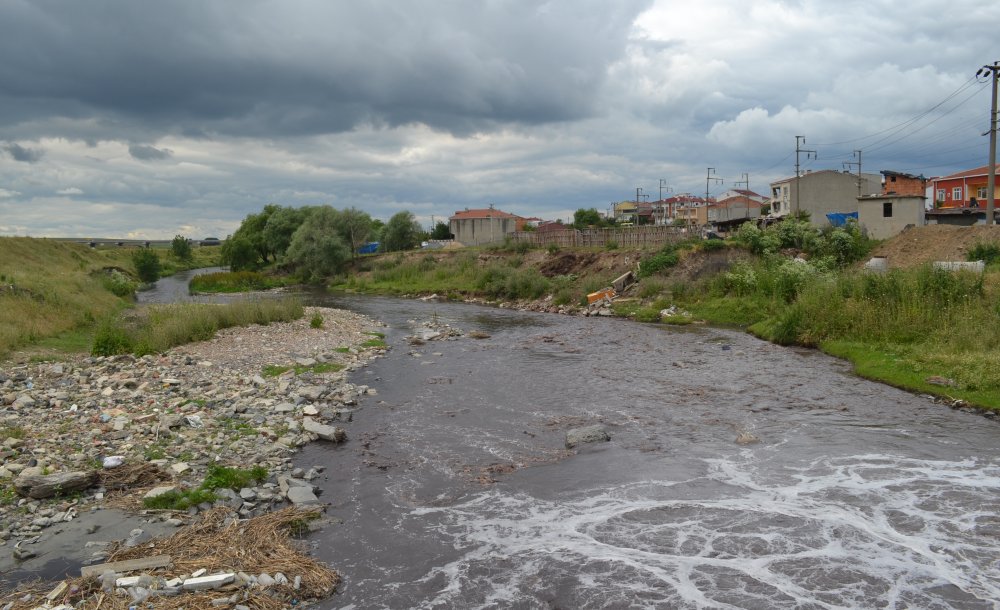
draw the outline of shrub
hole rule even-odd
[[[605,248],[610,251],[617,250],[619,247],[618,241],[610,240],[606,243]]]
[[[116,269],[111,269],[103,278],[102,282],[105,288],[110,292],[120,297],[128,297],[133,295],[137,284],[129,277]]]
[[[112,319],[107,319],[99,325],[95,333],[94,341],[91,353],[96,356],[107,356],[130,353],[135,345],[135,341],[123,326],[119,325]]]
[[[318,313],[315,313],[312,317],[310,321],[310,327],[316,329],[322,328],[324,320],[322,316]]]
[[[662,251],[641,262],[639,270],[639,276],[644,278],[676,266],[679,261],[679,257],[677,253],[673,251]]]
[[[550,254],[554,254],[559,253],[560,249],[559,245],[555,243],[552,243],[547,246],[547,252]]]
[[[972,247],[967,254],[967,261],[974,261],[983,260],[988,265],[992,264],[1000,260],[1000,243],[996,242],[976,242]]]
[[[185,262],[189,262],[193,260],[193,252],[189,240],[181,235],[176,235],[171,242],[171,254],[177,259]]]
[[[138,277],[142,282],[149,283],[155,282],[159,279],[161,271],[161,266],[159,258],[151,249],[145,248],[141,248],[134,253],[132,257],[132,261],[136,269]]]

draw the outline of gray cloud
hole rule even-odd
[[[170,158],[173,154],[170,149],[159,149],[149,145],[133,144],[129,146],[129,154],[134,158],[141,160],[162,160]]]
[[[528,0],[483,5],[458,1],[331,3],[306,0],[277,4],[258,1],[182,2],[140,7],[126,0],[98,0],[85,4],[15,0],[0,6],[0,78],[5,84],[3,97],[14,114],[0,115],[0,122],[24,121],[43,116],[113,116],[126,125],[141,122],[175,132],[277,135],[343,132],[363,123],[394,126],[418,122],[455,133],[467,133],[509,123],[532,124],[573,120],[595,114],[595,97],[606,80],[606,67],[621,57],[631,23],[648,0],[617,2],[559,0],[542,5]]]
[[[5,150],[16,161],[28,163],[35,163],[39,161],[44,154],[44,150],[23,147],[16,143],[11,142],[0,145],[0,149]]]

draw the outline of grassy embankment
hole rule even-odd
[[[132,293],[139,286],[132,258],[133,249],[123,248],[89,248],[83,245],[47,239],[0,237],[0,358],[17,349],[28,348],[46,353],[90,352],[95,346],[95,338],[100,338],[105,345],[96,352],[107,353],[107,346],[129,347],[129,351],[160,351],[176,344],[208,337],[217,329],[229,326],[301,317],[302,307],[296,303],[247,303],[231,306],[192,305],[149,308],[139,315],[121,316],[132,305]],[[184,269],[218,264],[219,248],[195,248],[192,261],[177,261],[164,249],[156,249],[165,275]]]
[[[774,342],[814,347],[852,362],[859,375],[903,388],[967,401],[983,407],[1000,408],[1000,332],[1000,268],[991,265],[985,274],[939,271],[924,267],[879,274],[863,271],[851,262],[865,257],[872,244],[839,242],[835,238],[803,245],[812,250],[808,264],[778,253],[780,241],[767,245],[748,262],[737,264],[727,271],[699,281],[672,280],[669,271],[685,258],[722,248],[756,249],[744,242],[687,242],[643,256],[642,277],[635,297],[615,303],[616,314],[647,322],[688,323],[698,320],[746,328],[755,335]],[[482,250],[467,250],[448,257],[428,253],[415,256],[389,255],[366,260],[359,271],[334,285],[339,289],[392,294],[439,294],[458,299],[476,296],[499,300],[536,300],[551,295],[553,304],[583,304],[586,294],[608,285],[614,274],[547,278],[524,262],[525,251]],[[996,245],[984,243],[974,255],[977,259],[999,250]],[[661,311],[673,305],[687,311],[688,315],[661,316]]]

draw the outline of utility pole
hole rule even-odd
[[[638,214],[640,198],[642,197],[642,187],[636,187],[636,205],[634,213],[632,218],[633,226],[638,226]]]
[[[722,184],[724,181],[720,178],[714,177],[715,173],[715,168],[708,167],[706,175],[706,189],[705,200],[704,204],[707,208],[709,198],[709,194],[710,186],[713,181],[718,184]]]
[[[995,62],[991,65],[985,65],[977,72],[976,77],[990,75],[992,80],[992,95],[990,117],[990,141],[987,195],[987,225],[994,225],[996,162],[997,134],[997,113],[998,79],[1000,79],[1000,62]]]
[[[748,193],[745,197],[745,211],[746,209],[745,218],[749,220],[749,215],[750,195],[749,197],[750,187],[748,171],[741,174],[743,178],[739,181],[734,182],[734,186],[743,185]]]
[[[858,161],[843,162],[844,168],[857,166],[857,180],[856,180],[858,191],[858,197],[862,196],[862,150],[854,150],[854,156]]]
[[[806,160],[810,158],[815,159],[817,158],[815,150],[802,149],[800,145],[805,143],[805,136],[796,135],[796,151],[795,176],[794,211],[793,216],[797,216],[799,211],[800,167],[800,153],[806,153]]]

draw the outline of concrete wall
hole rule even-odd
[[[803,174],[798,180],[797,186],[794,179],[779,185],[786,189],[789,196],[788,205],[782,204],[777,212],[772,203],[772,214],[780,216],[791,214],[798,210],[809,212],[811,224],[818,227],[830,226],[826,217],[827,213],[842,212],[846,213],[858,211],[858,177],[854,174],[831,171],[819,171]],[[881,194],[881,176],[876,174],[862,174],[861,196]],[[778,187],[777,183],[771,187]]]
[[[455,240],[467,246],[479,245],[503,241],[506,235],[516,231],[516,218],[510,217],[502,218],[483,218],[452,220],[449,225],[450,232],[455,236]]]
[[[925,201],[923,196],[881,196],[858,200],[859,223],[872,239],[886,239],[900,233],[909,225],[920,226],[925,225]],[[892,216],[884,216],[887,211]],[[891,209],[887,210],[886,203]]]

